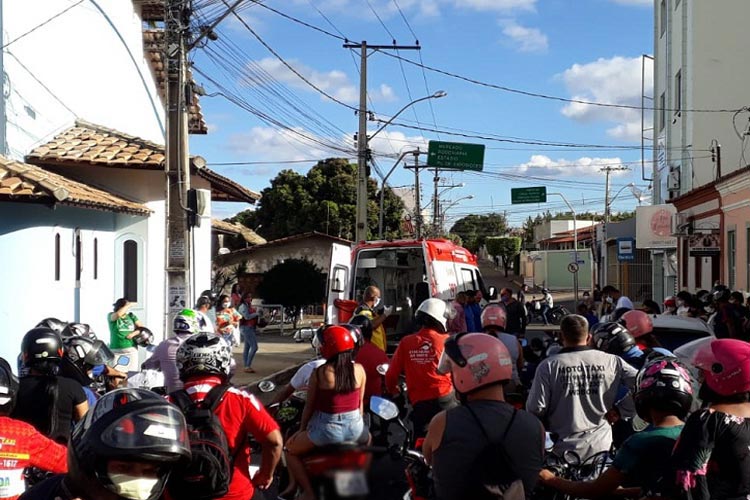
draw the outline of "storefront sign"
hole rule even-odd
[[[716,232],[709,232],[711,233],[694,234],[689,237],[688,242],[689,256],[694,257],[711,257],[720,255],[720,235]]]
[[[635,242],[633,238],[617,238],[617,258],[618,262],[635,261]]]
[[[676,212],[676,208],[671,204],[661,204],[663,205],[642,206],[636,207],[636,248],[641,249],[665,249],[676,248],[677,244],[677,237],[672,235],[671,223],[672,217]]]

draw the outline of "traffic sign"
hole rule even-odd
[[[568,264],[567,268],[569,272],[574,274],[578,272],[579,268],[578,264],[574,262],[572,262]]]
[[[511,204],[536,203],[545,203],[547,200],[546,186],[538,186],[540,187],[516,188],[511,188]]]
[[[429,141],[427,165],[430,167],[446,170],[463,170],[482,171],[484,158],[485,146],[481,144],[458,143],[438,141]]]

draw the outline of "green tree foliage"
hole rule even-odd
[[[291,170],[283,170],[271,182],[271,186],[262,191],[262,197],[256,210],[243,212],[235,216],[231,221],[237,221],[253,229],[258,228],[257,232],[266,239],[271,240],[312,231],[316,231],[349,239],[353,238],[356,208],[356,180],[357,166],[344,159],[329,159],[319,162],[304,175]],[[387,187],[384,199],[384,237],[397,238],[401,236],[400,225],[404,203]],[[374,179],[368,179],[368,223],[369,239],[378,235],[379,195],[378,185]]]
[[[507,222],[506,217],[502,214],[494,213],[483,215],[468,215],[458,220],[452,227],[450,232],[460,237],[463,242],[464,247],[473,252],[477,252],[479,248],[483,245],[487,237],[503,235],[507,232]]]
[[[493,256],[497,256],[501,258],[506,278],[508,275],[508,271],[513,264],[515,257],[520,253],[522,241],[521,237],[488,237],[485,242],[486,248],[488,253]]]
[[[259,295],[266,303],[275,304],[280,304],[295,311],[293,318],[295,329],[298,317],[298,312],[303,306],[318,304],[324,300],[325,292],[325,275],[314,263],[305,259],[286,259],[263,274],[263,279],[258,288]]]

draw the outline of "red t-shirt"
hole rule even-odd
[[[279,429],[277,422],[270,416],[263,406],[254,396],[235,387],[230,387],[217,407],[215,413],[221,422],[227,436],[230,453],[235,454],[234,469],[229,491],[221,500],[245,500],[252,498],[254,490],[249,474],[250,450],[246,437],[251,433],[258,441],[262,441],[268,434]],[[207,377],[186,381],[184,388],[194,401],[203,400],[212,387],[220,384],[221,380],[217,377]],[[236,452],[238,443],[242,443],[242,449]]]
[[[25,484],[23,476],[23,469],[30,466],[34,466],[44,470],[56,473],[67,473],[66,448],[41,434],[31,424],[5,416],[0,416],[0,474],[3,479],[0,483],[0,500],[17,499],[25,490]]]
[[[372,395],[381,395],[383,390],[382,385],[382,377],[377,371],[376,366],[389,363],[387,355],[378,347],[370,342],[365,342],[356,356],[355,361],[363,366],[366,376],[366,382],[364,390],[364,404],[366,409],[369,405],[369,400]]]
[[[391,393],[397,393],[398,379],[401,373],[405,374],[409,400],[412,404],[422,401],[435,399],[450,394],[453,390],[451,374],[440,375],[437,370],[447,336],[431,329],[423,328],[416,333],[404,337],[400,342],[397,349],[392,358],[389,369],[386,375],[386,388]]]

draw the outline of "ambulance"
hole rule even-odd
[[[413,317],[416,309],[426,298],[435,297],[450,301],[462,290],[480,290],[487,299],[495,294],[494,286],[486,289],[477,264],[476,256],[466,249],[446,239],[359,242],[354,248],[340,244],[333,244],[328,280],[326,321],[329,325],[348,321],[361,300],[364,290],[373,284],[381,290],[381,304],[394,307],[384,324],[389,341],[408,333],[413,333]]]

